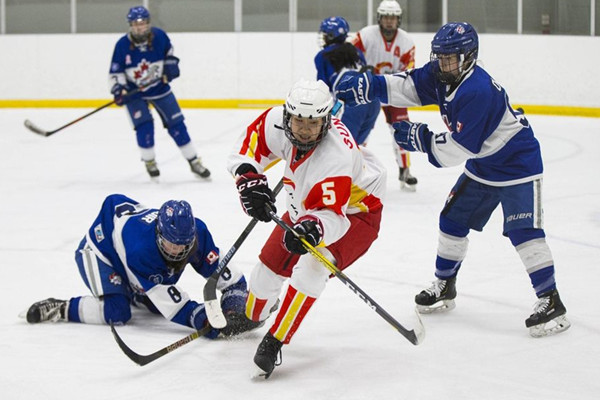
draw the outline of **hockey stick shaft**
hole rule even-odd
[[[129,347],[125,343],[118,334],[112,322],[111,321],[110,326],[114,338],[119,346],[126,356],[138,365],[143,366],[158,359],[167,354],[200,337],[208,333],[213,328],[209,325],[208,325],[200,330],[193,333],[151,354],[145,355],[138,354]]]
[[[31,131],[42,136],[47,137],[52,135],[87,118],[92,115],[116,103],[117,101],[113,100],[74,120],[54,130],[50,131],[46,131],[38,127],[29,120],[25,120],[24,125]],[[124,97],[131,96],[162,80],[164,78],[161,78],[150,82],[146,85],[141,86],[125,94]]]
[[[272,211],[271,210],[270,215],[274,222],[287,232],[289,232],[296,236],[301,242],[306,250],[319,261],[335,276],[339,279],[364,302],[387,322],[392,326],[414,345],[420,344],[424,336],[424,329],[417,313],[419,325],[417,331],[407,329],[397,321],[384,309],[356,284],[313,246],[302,236],[298,233]]]
[[[210,324],[214,327],[220,329],[226,326],[226,321],[217,298],[216,289],[217,283],[222,273],[234,255],[256,225],[258,221],[255,217],[249,223],[230,249],[220,261],[216,269],[211,275],[206,282],[203,290],[205,310]],[[272,191],[276,197],[283,187],[283,179],[281,179]]]

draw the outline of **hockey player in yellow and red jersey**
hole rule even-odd
[[[271,221],[270,209],[275,210],[274,196],[263,173],[267,166],[280,159],[285,160],[284,183],[287,194],[287,211],[281,218],[342,271],[366,252],[378,235],[382,209],[381,199],[385,192],[386,170],[367,149],[359,148],[348,130],[340,120],[330,115],[334,102],[327,85],[322,81],[301,80],[292,87],[283,106],[268,109],[253,122],[238,140],[228,161],[228,170],[234,175],[243,208],[248,215],[265,222]],[[283,344],[288,344],[312,305],[322,292],[329,278],[329,271],[315,258],[309,254],[296,236],[276,226],[261,251],[258,262],[251,273],[249,294],[246,306],[246,316],[254,321],[265,321],[276,307],[283,284],[289,278],[289,285],[275,321],[258,347],[254,360],[258,369],[256,375],[268,378],[273,371]]]
[[[415,47],[413,39],[404,30],[400,29],[402,13],[402,9],[396,0],[383,0],[377,8],[377,25],[366,26],[359,31],[352,42],[364,55],[368,65],[373,66],[375,74],[390,74],[404,71],[415,67]],[[417,179],[410,172],[410,153],[401,148],[393,141],[394,152],[399,168],[399,178],[402,188],[409,191],[416,191]],[[409,120],[407,109],[390,106],[382,106],[390,130],[393,134],[392,123]]]

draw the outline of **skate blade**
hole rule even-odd
[[[402,181],[401,180],[400,190],[406,192],[416,192],[416,184],[414,185],[409,185]]]
[[[417,307],[415,307],[415,312],[417,319],[417,324],[414,328],[414,331],[417,338],[417,345],[422,343],[425,337],[425,328],[423,324]]]
[[[250,378],[254,380],[260,380],[265,379],[265,380],[269,378],[272,372],[271,373],[267,373],[267,372],[263,370],[255,364],[254,363],[254,368],[252,372],[251,370]]]
[[[18,314],[19,319],[20,318],[25,319],[27,318],[27,313],[29,309],[28,308],[23,310]]]
[[[537,325],[530,327],[530,335],[535,338],[539,338],[549,336],[551,336],[569,329],[571,325],[570,321],[567,320],[565,315],[561,315],[546,323]]]
[[[418,305],[417,303],[416,308],[417,312],[421,314],[426,314],[441,313],[449,311],[455,308],[455,303],[454,298],[450,300],[443,300],[434,304],[430,306]]]

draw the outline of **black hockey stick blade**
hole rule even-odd
[[[127,346],[118,334],[111,320],[110,326],[113,336],[121,349],[129,359],[130,359],[135,363],[141,366],[146,365],[179,348],[188,343],[208,333],[213,328],[209,325],[208,325],[200,330],[193,333],[153,353],[146,355],[142,355],[137,353]]]
[[[216,269],[206,281],[203,291],[205,310],[210,324],[217,329],[221,329],[225,327],[227,323],[216,294],[216,287],[220,276],[231,259],[256,225],[258,221],[254,217],[249,223],[230,249],[220,261]],[[273,192],[276,197],[283,187],[283,179],[280,179]]]

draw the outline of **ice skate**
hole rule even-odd
[[[415,296],[415,301],[418,312],[424,314],[450,311],[455,308],[456,287],[455,286],[456,277],[445,280],[438,279],[434,281],[431,287],[424,290]]]
[[[151,178],[156,178],[160,176],[160,172],[155,161],[156,160],[151,160],[147,161],[144,161],[146,169],[148,173]]]
[[[193,159],[188,161],[192,172],[198,176],[202,178],[206,178],[210,177],[210,171],[202,165],[200,158],[195,158]]]
[[[49,321],[50,322],[67,321],[68,300],[60,300],[52,298],[51,298],[34,303],[28,310],[26,314],[26,319],[28,323],[37,323]]]
[[[552,335],[567,330],[571,325],[566,316],[566,309],[562,302],[556,289],[552,291],[542,294],[534,306],[533,314],[526,320],[526,325],[530,330],[530,336],[537,338]]]
[[[401,190],[413,192],[416,191],[416,186],[418,182],[417,178],[411,175],[409,168],[405,168],[399,167],[399,178],[401,185]]]
[[[283,343],[274,337],[271,333],[267,333],[260,344],[254,357],[254,363],[257,368],[253,376],[256,377],[261,377],[265,379],[269,378],[275,367],[281,365],[281,348]]]

